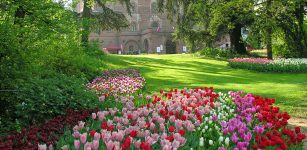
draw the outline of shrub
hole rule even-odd
[[[237,55],[234,51],[230,50],[219,49],[215,48],[206,48],[204,49],[199,51],[198,53],[199,55],[211,58],[232,58],[236,56]]]
[[[19,123],[19,126],[24,126],[30,124],[35,124],[50,118],[57,115],[63,115],[67,109],[78,110],[84,108],[92,108],[96,106],[95,103],[97,100],[97,96],[93,93],[85,89],[85,84],[83,87],[82,84],[86,81],[73,77],[69,77],[63,74],[54,74],[41,78],[29,78],[26,80],[19,80],[17,84],[14,85],[19,87],[18,88],[15,94],[10,95],[3,101],[3,105],[2,109],[5,111],[0,116],[5,120],[1,120],[0,125],[2,129],[10,130],[16,128],[16,126],[12,126],[11,128],[5,128],[10,126],[10,124]]]

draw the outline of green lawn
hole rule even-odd
[[[135,67],[139,68],[147,83],[146,87],[147,91],[159,91],[160,89],[179,88],[189,87],[208,86],[214,87],[216,91],[226,92],[231,90],[236,91],[240,90],[265,97],[276,98],[276,104],[284,110],[288,111],[292,116],[307,118],[307,74],[294,74],[262,73],[255,72],[244,70],[239,70],[228,67],[226,61],[212,60],[195,57],[187,54],[181,54],[179,55],[149,55],[129,56],[109,55],[105,57],[104,62],[111,68],[116,68]]]

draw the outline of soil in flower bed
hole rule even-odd
[[[55,146],[55,145],[58,140],[60,135],[63,134],[65,128],[70,128],[74,125],[78,123],[78,121],[87,119],[91,114],[98,111],[98,109],[90,109],[86,110],[80,110],[78,111],[68,110],[66,114],[64,115],[58,116],[41,124],[36,126],[32,126],[28,128],[25,128],[19,133],[15,131],[9,134],[8,136],[0,138],[0,149],[3,150],[29,150],[38,149],[38,144],[43,143],[45,143],[50,146],[50,145]]]

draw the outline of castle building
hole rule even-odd
[[[132,16],[128,15],[126,8],[122,5],[113,3],[108,4],[108,7],[115,11],[123,13],[126,17],[130,25],[129,27],[120,31],[103,31],[99,33],[91,33],[88,40],[97,40],[100,42],[101,48],[106,50],[111,53],[131,54],[150,53],[159,53],[164,54],[181,53],[187,51],[182,42],[174,42],[172,38],[172,33],[174,32],[175,24],[172,24],[167,18],[165,14],[158,13],[157,8],[157,4],[156,0],[130,0],[134,8],[131,15]],[[77,7],[77,11],[81,12],[84,5],[79,3]],[[94,11],[99,11],[99,7],[93,7]]]
[[[88,36],[90,41],[99,41],[101,48],[111,53],[118,54],[131,54],[152,53],[169,54],[182,53],[186,53],[188,50],[184,43],[178,40],[175,42],[173,41],[172,34],[175,29],[175,23],[171,23],[167,18],[166,14],[158,13],[157,8],[157,4],[156,0],[130,0],[134,8],[132,11],[131,15],[128,14],[126,9],[123,5],[115,3],[111,3],[107,5],[108,7],[116,12],[120,12],[125,15],[130,25],[129,27],[120,31],[103,31],[99,33],[92,33]],[[216,40],[215,46],[221,48],[226,49],[230,47],[230,40],[228,34],[217,41]],[[76,9],[78,13],[82,12],[83,6],[82,2],[78,4]],[[102,11],[98,6],[94,6],[93,11]]]

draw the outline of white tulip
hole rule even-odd
[[[223,142],[224,139],[223,136],[220,136],[219,138],[219,142]]]
[[[209,145],[213,145],[213,141],[211,140],[209,140]]]
[[[204,138],[202,136],[200,139],[199,146],[202,147],[204,146]]]
[[[228,147],[229,143],[229,138],[228,136],[225,140],[225,145],[227,145]]]
[[[221,129],[217,126],[215,126],[215,129],[217,130]]]
[[[205,129],[202,129],[202,133],[205,133]]]
[[[205,127],[206,131],[208,128],[207,124]]]

